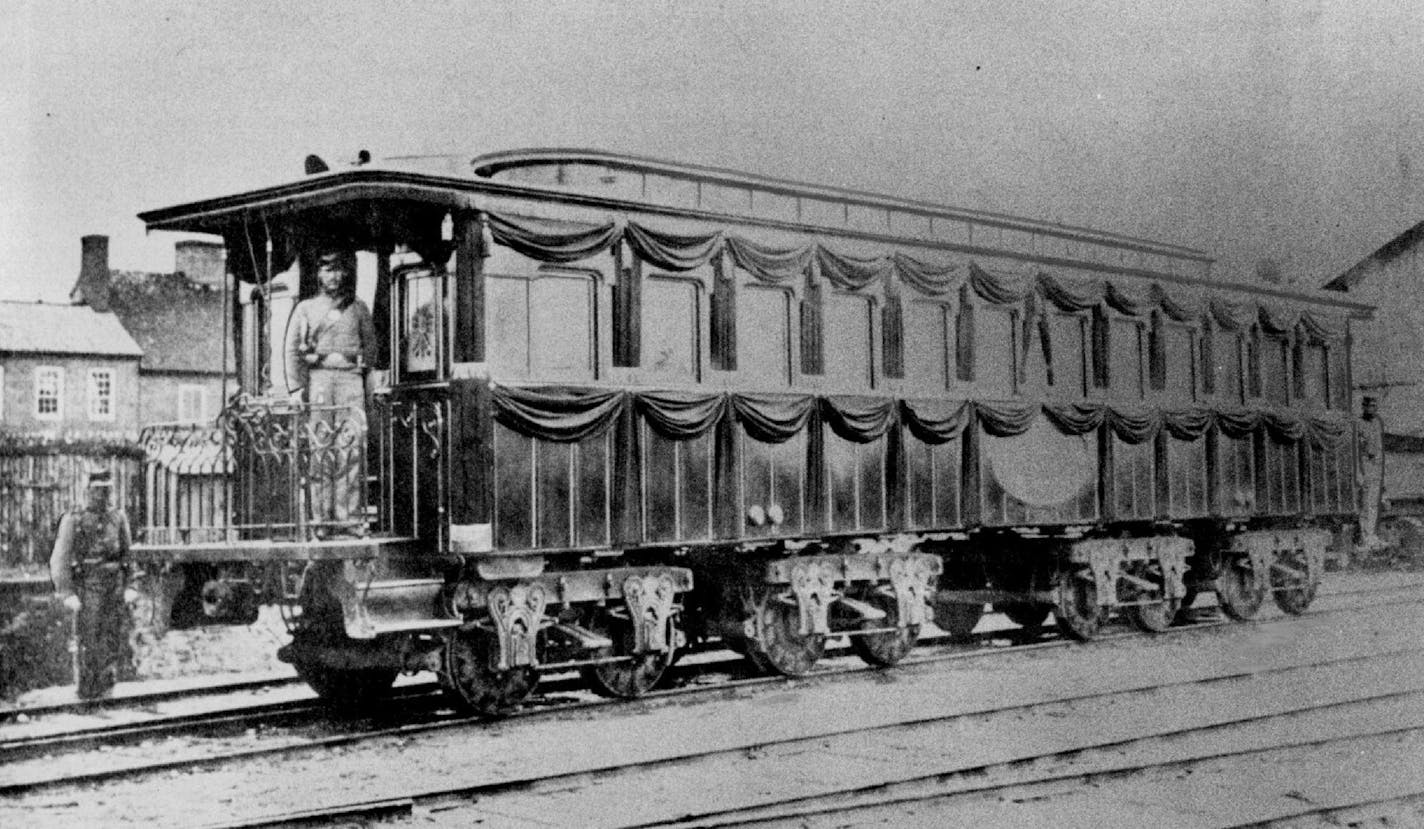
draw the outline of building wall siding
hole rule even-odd
[[[11,355],[3,357],[3,425],[8,430],[27,433],[38,432],[106,433],[111,434],[136,433],[140,422],[139,415],[140,396],[137,358],[77,357],[66,355]],[[64,377],[61,416],[58,420],[39,419],[36,415],[36,374],[38,369],[47,366],[62,368]],[[113,374],[113,419],[91,419],[89,413],[89,372],[91,368],[112,370]]]

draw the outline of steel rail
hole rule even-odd
[[[303,699],[246,705],[121,723],[108,723],[52,733],[0,740],[0,757],[12,760],[46,752],[62,751],[98,745],[130,743],[153,737],[182,735],[249,722],[270,723],[274,720],[299,720],[303,717],[325,718],[331,710],[313,695]],[[974,634],[969,643],[946,633],[923,638],[918,645],[923,652],[906,657],[900,664],[907,666],[946,659],[974,657],[1011,650],[992,646],[992,641],[1015,637],[1019,629],[1000,629]],[[701,651],[714,657],[695,664],[684,663],[670,669],[669,677],[682,682],[730,666],[734,668],[744,665],[742,657],[716,648]],[[426,698],[439,687],[431,681],[398,686],[391,698],[418,701]],[[584,690],[579,680],[575,677],[545,682],[536,692],[542,696]],[[1397,592],[1416,585],[1333,592],[1321,595],[1330,597]],[[1063,647],[1072,643],[1066,639],[1039,640],[1010,646],[1013,651],[1045,647]],[[1205,620],[1175,627],[1174,631],[1234,624],[1223,620]],[[1094,641],[1111,641],[1151,634],[1129,631],[1104,634]],[[804,678],[865,670],[860,665],[847,670],[827,666]],[[525,716],[565,709],[557,704],[526,712]],[[843,646],[827,652],[830,658],[847,655],[850,649]],[[749,680],[744,678],[715,686],[724,689]],[[471,718],[445,718],[438,722],[463,723]],[[673,688],[645,696],[656,700]],[[948,652],[934,653],[935,648],[952,647]],[[1044,627],[1051,636],[1052,624]],[[529,704],[539,705],[537,697]],[[1270,622],[1282,619],[1252,621]]]
[[[952,780],[983,776],[1010,766],[1029,766],[1038,762],[1067,759],[1088,750],[1108,750],[1151,739],[1166,739],[1290,717],[1302,714],[1410,696],[1424,696],[1422,687],[1234,719],[1208,725],[1169,730],[967,768],[910,777],[837,793],[789,798],[783,801],[629,825],[624,829],[652,829],[656,827],[678,827],[682,829],[718,829],[772,822],[800,821],[858,811],[989,794],[1059,783],[1089,784],[1158,769],[1185,768],[1209,762],[1267,754],[1287,749],[1315,748],[1372,738],[1392,737],[1424,731],[1424,723],[1355,732],[1349,734],[1297,740],[1266,746],[1211,752],[1191,757],[1153,762],[1122,763],[1093,771],[1050,774],[998,783],[988,783],[947,791],[902,795],[888,794],[892,789],[905,786],[943,784]],[[814,806],[829,800],[846,801],[824,806]],[[1281,815],[1267,821],[1283,819]]]
[[[256,678],[223,681],[88,700],[77,700],[0,708],[0,723],[13,720],[21,715],[34,718],[66,713],[87,713],[118,708],[144,706],[155,702],[301,684],[302,680],[295,675],[281,676],[275,674]],[[1346,590],[1322,590],[1317,598],[1379,594],[1424,587],[1424,580],[1380,587],[1369,587]],[[917,642],[917,647],[932,647],[946,642],[948,635],[925,635]],[[1002,630],[976,634],[974,638],[1011,638],[1015,630]],[[722,649],[719,643],[708,648],[692,650],[692,653],[708,653]],[[1047,633],[1055,630],[1055,622],[1050,618],[1042,627]]]
[[[235,829],[260,826],[316,825],[341,818],[413,815],[415,807],[460,808],[474,799],[530,791],[538,787],[654,769],[717,758],[743,756],[747,750],[821,742],[827,739],[926,726],[1084,701],[1153,694],[1165,689],[1234,682],[1244,679],[1382,659],[1393,659],[1404,653],[1424,653],[1424,647],[1420,647],[1299,664],[1095,692],[919,718],[878,725],[831,730],[816,734],[762,741],[661,758],[499,782],[429,790],[399,797],[243,819],[208,825],[203,829]],[[982,776],[995,769],[1022,766],[1041,760],[1073,756],[1088,750],[1109,749],[1149,739],[1159,739],[1233,727],[1351,705],[1424,694],[1424,687],[1318,704],[1112,740],[1032,756],[886,782],[851,791],[799,797],[660,821],[630,825],[637,828],[659,826],[740,826],[739,818],[725,823],[721,819],[756,813],[755,820],[790,819],[837,813],[837,808],[774,812],[770,811],[831,798],[863,797],[871,801],[863,806],[908,802],[1097,776],[1105,772],[1074,773],[1001,784],[988,784],[953,792],[885,799],[884,792],[894,786]],[[1424,725],[1380,732],[1385,734],[1422,729]],[[1170,761],[1161,765],[1198,761]],[[1304,741],[1305,746],[1324,741]]]

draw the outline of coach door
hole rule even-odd
[[[431,265],[423,261],[395,268],[389,277],[393,288],[389,311],[391,322],[392,381],[389,391],[378,396],[375,409],[378,413],[382,528],[396,535],[421,538],[440,550],[447,548],[445,507],[448,502],[450,412],[448,336],[449,281],[447,268],[442,264]]]

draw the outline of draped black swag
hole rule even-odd
[[[1293,443],[1305,439],[1322,446],[1335,446],[1350,435],[1349,420],[1337,416],[1299,417],[1285,411],[1191,407],[1167,409],[1096,402],[956,401],[851,395],[818,396],[792,393],[726,393],[714,391],[631,391],[588,388],[527,388],[490,385],[494,419],[521,434],[555,442],[573,442],[604,433],[628,408],[667,440],[684,440],[702,437],[730,415],[755,441],[781,443],[804,431],[814,415],[840,437],[859,444],[877,440],[901,422],[922,442],[936,444],[959,438],[972,416],[990,436],[1007,437],[1025,433],[1041,413],[1064,435],[1083,435],[1105,426],[1124,443],[1137,444],[1153,439],[1163,430],[1178,440],[1197,440],[1214,425],[1224,435],[1237,440],[1263,429],[1277,442]]]

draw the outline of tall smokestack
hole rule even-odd
[[[86,235],[81,238],[82,253],[81,270],[77,281],[70,294],[71,303],[86,304],[97,312],[105,313],[109,311],[109,287],[110,274],[108,260],[108,248],[109,238],[105,235]]]

